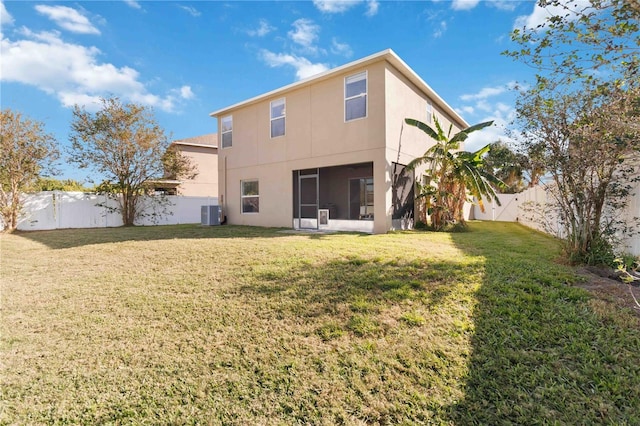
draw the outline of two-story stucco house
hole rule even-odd
[[[404,165],[424,152],[433,142],[419,129],[404,124],[404,118],[414,118],[431,124],[435,115],[446,129],[451,123],[456,131],[468,127],[467,123],[406,64],[390,49],[381,52],[211,113],[218,120],[218,142],[219,200],[229,224],[318,229],[353,230],[378,233],[411,225],[413,216],[413,192],[414,172],[404,172]]]
[[[169,195],[176,195],[196,197],[217,197],[218,193],[218,168],[217,153],[218,149],[217,145],[218,141],[217,134],[213,133],[194,137],[176,140],[171,143],[171,148],[177,149],[181,154],[189,159],[191,165],[195,167],[196,174],[195,177],[189,179],[185,178],[178,179],[166,178],[150,181],[153,185],[155,191],[163,192]]]
[[[183,156],[187,157],[196,168],[197,174],[193,179],[188,179],[182,180],[179,189],[179,193],[185,196],[216,197],[218,193],[217,134],[213,133],[179,140],[172,142],[180,151]]]

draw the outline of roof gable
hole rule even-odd
[[[387,49],[366,57],[332,69],[308,78],[257,96],[210,113],[211,117],[219,117],[230,113],[236,109],[260,102],[273,97],[280,96],[290,91],[308,86],[334,77],[339,74],[374,63],[382,61],[387,61],[428,97],[445,112],[462,128],[470,127],[468,123],[448,104],[414,71],[391,49]]]
[[[217,133],[208,134],[187,138],[173,141],[172,144],[177,145],[184,145],[202,147],[213,148],[217,148]]]

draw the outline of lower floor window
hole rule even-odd
[[[259,184],[258,180],[245,180],[241,182],[241,195],[242,213],[259,213]]]

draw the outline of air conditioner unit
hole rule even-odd
[[[214,205],[206,205],[201,207],[201,225],[207,225],[205,226],[216,225],[220,225],[220,212],[221,214],[220,206]]]

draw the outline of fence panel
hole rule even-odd
[[[500,205],[494,202],[484,202],[484,212],[482,212],[479,206],[474,205],[474,218],[480,220],[498,221],[513,222],[518,221],[518,194],[499,194]]]
[[[633,194],[630,198],[628,207],[626,213],[626,222],[635,225],[634,227],[637,228],[640,217],[640,183],[638,183]],[[640,256],[640,235],[636,234],[624,238],[624,241],[628,248],[630,253]],[[636,229],[636,232],[640,232],[640,229]]]
[[[55,210],[56,200],[54,192],[44,192],[46,193],[28,194],[23,195],[23,209],[18,221],[18,229],[23,230],[45,230],[56,229],[56,214]]]
[[[537,186],[516,194],[498,194],[502,206],[492,203],[486,203],[484,214],[477,205],[474,205],[473,217],[479,220],[519,222],[531,228],[557,236],[562,237],[563,231],[557,215],[553,211],[549,211],[550,196],[543,186]],[[623,214],[627,224],[633,227],[637,225],[637,221],[640,217],[640,183],[638,183],[629,200],[629,204]],[[640,233],[627,236],[621,236],[623,245],[620,249],[640,257]]]
[[[115,227],[122,226],[123,222],[120,214],[111,210],[117,206],[117,201],[102,195],[74,192],[54,191],[23,195],[24,207],[18,223],[18,230],[43,230],[73,228]],[[164,207],[158,208],[153,196],[147,196],[142,200],[144,213],[149,215],[155,212],[156,216],[145,216],[135,222],[142,226],[177,224],[200,223],[201,217],[201,205],[218,205],[218,197],[197,197],[169,196],[165,198]]]

